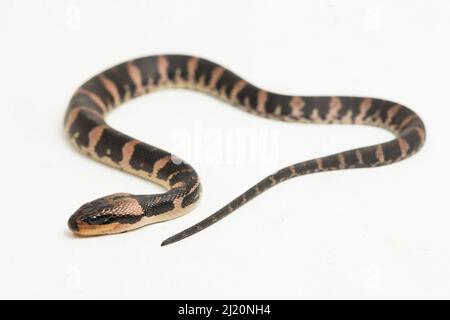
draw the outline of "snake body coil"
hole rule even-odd
[[[396,139],[380,144],[351,150],[291,165],[267,177],[206,219],[166,240],[162,245],[173,243],[200,231],[223,218],[245,203],[278,183],[297,176],[325,171],[386,165],[406,158],[418,151],[425,142],[425,130],[423,122],[415,112],[400,104],[380,99],[359,97],[294,96],[282,95],[257,88],[223,67],[212,62],[197,57],[178,55],[159,55],[132,60],[113,67],[90,79],[79,88],[71,99],[65,117],[65,129],[73,145],[80,151],[96,160],[167,187],[168,192],[151,195],[134,195],[126,193],[113,194],[90,202],[82,206],[69,218],[68,226],[76,235],[87,236],[125,232],[149,224],[176,218],[188,212],[198,203],[201,187],[198,175],[190,165],[165,151],[132,138],[108,126],[104,120],[106,114],[120,104],[132,98],[163,88],[187,88],[205,92],[218,97],[239,108],[255,114],[280,120],[313,123],[338,123],[372,125],[388,129],[396,135]]]

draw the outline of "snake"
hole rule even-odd
[[[64,117],[64,127],[71,144],[82,153],[95,160],[158,184],[166,189],[163,193],[137,195],[123,192],[102,197],[84,204],[69,217],[68,227],[75,235],[83,237],[122,233],[148,225],[173,219],[186,214],[196,207],[200,199],[202,188],[198,174],[193,167],[174,154],[131,137],[113,128],[106,123],[105,116],[116,107],[129,100],[161,89],[176,88],[190,89],[212,95],[239,109],[260,116],[272,119],[293,122],[319,124],[352,124],[376,126],[390,131],[396,137],[388,142],[358,148],[293,164],[283,168],[266,177],[208,217],[162,242],[163,246],[179,241],[209,227],[227,216],[241,206],[270,188],[286,180],[307,174],[344,169],[377,167],[397,162],[414,154],[424,145],[426,134],[424,123],[417,113],[403,105],[392,101],[376,98],[349,96],[294,96],[274,93],[260,88],[245,80],[221,65],[196,56],[173,54],[162,54],[133,59],[109,68],[89,79],[77,89],[71,98]]]

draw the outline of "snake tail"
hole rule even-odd
[[[172,236],[161,243],[162,247],[176,242],[193,235],[201,231],[224,218],[243,205],[270,188],[286,180],[303,175],[314,173],[337,170],[380,166],[400,160],[406,156],[406,148],[411,148],[412,153],[420,148],[420,139],[421,131],[412,131],[410,134],[402,138],[406,140],[393,141],[380,145],[350,150],[340,153],[295,164],[282,169],[271,175],[265,178],[216,212],[198,223]]]

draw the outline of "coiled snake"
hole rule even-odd
[[[69,228],[77,235],[86,236],[119,233],[135,229],[145,225],[175,218],[187,213],[199,202],[201,187],[198,175],[190,165],[168,152],[130,137],[108,126],[104,119],[105,115],[116,106],[132,98],[163,88],[188,88],[204,92],[220,98],[237,107],[260,116],[281,120],[311,123],[336,123],[372,125],[388,129],[396,135],[396,139],[380,144],[355,149],[291,165],[276,172],[265,178],[215,213],[191,227],[165,240],[162,245],[170,244],[197,233],[225,217],[242,205],[278,183],[297,176],[324,171],[381,166],[407,158],[419,150],[425,141],[425,127],[419,116],[407,107],[390,101],[372,98],[335,96],[291,96],[272,93],[254,86],[223,67],[207,60],[192,56],[176,55],[159,55],[136,59],[115,66],[95,76],[82,85],[71,98],[65,117],[65,129],[73,145],[83,153],[94,159],[164,186],[168,191],[162,194],[146,195],[136,195],[125,193],[113,194],[87,203],[79,208],[69,219]]]

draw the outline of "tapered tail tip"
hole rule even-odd
[[[180,238],[175,236],[171,236],[173,237],[170,237],[163,241],[161,244],[162,247],[165,246],[169,245],[178,241],[182,239]]]
[[[166,246],[172,243],[173,242],[169,241],[169,239],[164,240],[161,244],[162,248],[164,246]]]
[[[199,223],[176,234],[168,238],[161,243],[161,246],[164,246],[177,242],[193,235],[204,229],[213,223],[217,221],[217,219],[213,219],[213,215]],[[209,223],[204,223],[207,222]]]
[[[192,235],[193,234],[195,234],[195,232],[190,232],[188,231],[193,229],[191,228],[193,227],[189,228],[184,231],[178,233],[168,238],[161,243],[161,246],[166,246],[173,243],[177,242],[186,238]]]

